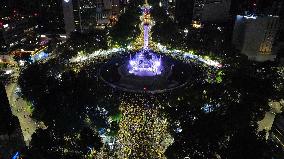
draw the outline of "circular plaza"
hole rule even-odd
[[[190,81],[191,69],[191,65],[183,63],[168,56],[164,55],[158,54],[150,50],[140,50],[140,51],[123,56],[116,57],[111,59],[102,66],[99,73],[101,78],[105,83],[114,88],[129,92],[152,93],[161,93],[175,89],[181,87],[185,85]]]

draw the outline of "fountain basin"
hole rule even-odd
[[[140,68],[140,70],[136,72],[131,72],[130,61],[129,56],[121,56],[113,58],[106,63],[100,68],[99,75],[101,80],[113,88],[129,92],[148,93],[161,93],[173,90],[174,89],[179,88],[184,86],[190,82],[192,69],[191,64],[187,64],[167,56],[160,56],[152,52],[156,58],[162,62],[159,67],[159,71],[153,72],[152,67]],[[134,58],[139,52],[133,56]]]

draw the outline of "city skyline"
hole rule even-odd
[[[179,159],[183,158],[202,159],[212,158],[245,159],[284,158],[284,113],[284,72],[283,35],[284,24],[283,13],[284,3],[279,0],[213,0],[38,0],[3,0],[0,5],[0,159],[68,159],[72,158],[99,159],[125,158],[134,159]]]

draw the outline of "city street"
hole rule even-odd
[[[271,130],[276,114],[282,113],[283,108],[284,104],[284,101],[282,100],[278,102],[270,102],[269,104],[270,108],[271,108],[269,112],[266,112],[265,116],[262,120],[258,122],[258,131],[266,130],[266,139],[268,139],[269,135],[269,131]]]
[[[9,101],[10,102],[11,110],[14,115],[18,117],[26,145],[29,145],[30,140],[31,142],[31,137],[34,132],[39,128],[45,128],[44,124],[42,122],[38,122],[31,118],[31,112],[28,104],[25,100],[18,96],[17,92],[19,88],[18,87],[17,83],[19,75],[19,69],[17,66],[16,68],[12,70],[14,71],[12,75],[10,76],[13,76],[14,80],[6,86],[6,90]]]

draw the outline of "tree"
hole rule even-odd
[[[99,137],[97,132],[95,132],[91,129],[87,127],[86,127],[82,129],[80,133],[80,137],[78,143],[80,147],[81,151],[82,149],[85,155],[91,149],[95,149],[93,150],[99,151],[100,149],[103,145],[101,138]]]
[[[0,109],[1,107],[0,116],[0,135],[10,135],[15,131],[16,127],[16,120],[17,118],[12,114],[8,98],[6,93],[5,86],[0,81],[0,95],[1,93],[0,102]]]
[[[139,17],[140,15],[138,4],[135,3],[135,1],[131,1],[125,13],[120,16],[118,21],[110,30],[110,36],[112,40],[112,43],[113,45],[118,44],[118,45],[126,47],[129,43],[135,39],[140,33],[139,25],[140,21]]]

